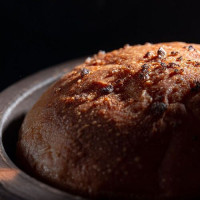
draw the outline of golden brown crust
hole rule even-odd
[[[200,163],[198,156],[200,152],[200,133],[198,129],[200,121],[200,45],[177,42],[150,44],[131,46],[127,45],[123,48],[108,53],[100,52],[92,58],[88,58],[85,63],[77,67],[71,72],[64,76],[52,86],[47,91],[27,115],[21,129],[18,144],[18,154],[32,171],[49,182],[65,190],[94,197],[126,198],[131,199],[136,198],[140,199],[144,198],[200,196],[200,175],[199,171]]]

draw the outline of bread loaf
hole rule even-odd
[[[200,45],[176,42],[151,44],[131,46],[127,45],[120,49],[107,53],[101,51],[93,57],[88,59],[82,64],[69,73],[65,75],[47,90],[26,116],[21,128],[17,148],[17,155],[21,164],[25,169],[49,183],[63,190],[88,197],[96,198],[125,199],[191,198],[200,197],[200,67]]]

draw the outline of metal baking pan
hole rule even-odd
[[[0,93],[0,199],[8,200],[31,200],[46,199],[50,200],[54,199],[59,200],[82,200],[83,198],[63,192],[46,184],[41,182],[22,171],[15,163],[15,157],[16,143],[18,135],[18,131],[26,113],[30,110],[33,105],[45,90],[54,82],[61,76],[65,73],[69,71],[75,66],[83,62],[84,58],[70,61],[63,64],[46,69],[18,82],[7,89]]]

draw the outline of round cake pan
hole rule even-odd
[[[83,62],[84,58],[70,61],[60,65],[52,67],[40,72],[25,79],[15,84],[4,91],[0,95],[0,199],[11,200],[31,200],[46,199],[50,200],[54,199],[59,200],[80,200],[84,199],[78,196],[69,194],[52,187],[32,177],[21,170],[15,163],[15,157],[16,143],[19,129],[24,117],[28,110],[30,110],[33,105],[45,90],[54,82],[61,76],[65,73],[69,71],[75,66]]]

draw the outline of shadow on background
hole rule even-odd
[[[108,51],[122,47],[125,43],[134,44],[149,42],[180,41],[200,43],[199,9],[198,2],[188,1],[163,1],[155,0],[149,1],[143,0],[137,1],[131,0],[123,1],[105,0],[71,1],[73,0],[65,1],[45,0],[39,1],[31,0],[27,1],[21,0],[0,1],[2,19],[1,28],[1,45],[2,51],[1,55],[0,76],[0,91],[9,85],[24,77],[44,68],[75,58],[96,53],[99,49]]]

